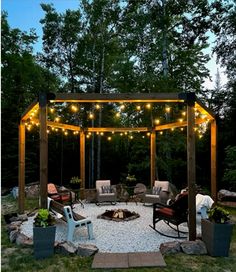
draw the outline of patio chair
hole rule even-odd
[[[153,226],[149,226],[155,230],[155,231],[164,236],[174,238],[187,238],[179,235],[181,234],[179,233],[186,233],[186,231],[180,231],[179,229],[179,225],[183,223],[188,223],[188,193],[183,193],[178,195],[175,201],[170,205],[166,205],[159,203],[157,203],[153,204]],[[166,233],[161,232],[156,226],[156,224],[161,221],[162,221],[166,223],[170,228],[176,231],[177,231],[178,236],[169,235]]]
[[[144,199],[144,205],[146,205],[146,203],[152,203],[150,204],[157,203],[161,203],[166,204],[168,199],[172,198],[171,197],[170,187],[170,183],[167,181],[160,181],[156,180],[153,187],[151,192],[145,194]]]
[[[48,191],[48,197],[50,197],[52,199],[61,203],[70,203],[72,206],[72,194],[70,190],[65,189],[61,190],[57,189],[56,185],[53,183],[48,183],[47,187]]]
[[[97,196],[96,203],[98,205],[103,202],[111,202],[111,204],[115,205],[117,200],[116,190],[115,186],[111,186],[111,181],[109,180],[97,180],[96,183]]]

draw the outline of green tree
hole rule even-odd
[[[35,99],[40,91],[55,91],[56,81],[48,72],[37,64],[33,55],[32,45],[36,42],[37,38],[33,30],[29,33],[23,32],[18,29],[11,29],[7,21],[7,13],[3,12],[1,20],[1,32],[2,38],[1,49],[2,57],[1,106],[2,128],[2,144],[1,151],[4,156],[2,156],[2,184],[5,185],[10,186],[17,183],[18,157],[18,126],[21,114],[25,111],[26,107]],[[26,158],[26,162],[30,164],[30,172],[32,173],[36,166],[35,151],[29,152],[30,156]],[[49,82],[51,82],[50,89],[48,87]],[[25,177],[28,177],[29,172],[27,172]]]

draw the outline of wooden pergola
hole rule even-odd
[[[85,93],[61,93],[51,94],[41,93],[38,100],[32,103],[21,117],[19,128],[19,212],[24,213],[25,181],[25,135],[26,123],[29,119],[32,120],[40,125],[40,207],[47,208],[47,194],[48,172],[48,142],[47,127],[66,129],[78,132],[80,136],[80,177],[82,180],[82,187],[85,188],[85,132],[107,132],[150,131],[149,127],[121,127],[117,128],[111,127],[89,127],[85,129],[78,126],[49,121],[47,119],[47,110],[48,102],[53,103],[61,103],[65,102],[80,103],[117,103],[121,102],[138,103],[185,103],[187,107],[187,121],[182,121],[174,122],[162,125],[157,125],[151,128],[150,143],[150,184],[152,187],[156,178],[155,173],[156,157],[155,159],[156,149],[156,132],[181,127],[187,127],[187,174],[189,194],[188,196],[189,214],[189,240],[196,240],[196,215],[195,190],[196,186],[195,155],[195,133],[194,129],[196,124],[201,124],[205,122],[210,122],[211,128],[211,194],[213,199],[216,200],[216,148],[217,130],[216,121],[212,112],[204,106],[194,93],[133,93],[119,94],[115,93],[109,94]],[[194,116],[196,110],[206,117],[204,118],[198,118]],[[36,111],[39,111],[39,119],[34,118]]]

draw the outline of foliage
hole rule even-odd
[[[128,174],[126,178],[126,181],[129,182],[135,182],[136,180],[135,175],[132,175]]]
[[[225,224],[226,223],[230,220],[229,213],[228,211],[223,208],[219,206],[216,206],[212,208],[208,211],[209,219],[211,221],[217,223]]]
[[[70,181],[71,184],[79,184],[83,181],[77,176],[75,176],[71,178]]]
[[[44,227],[44,228],[48,226],[53,226],[55,224],[55,220],[47,209],[39,209],[38,213],[35,218],[34,221],[34,226],[37,227]]]
[[[225,163],[225,169],[223,179],[223,181],[228,183],[231,187],[232,185],[232,189],[235,188],[236,184],[236,146],[227,146],[225,149],[226,154]]]

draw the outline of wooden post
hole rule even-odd
[[[189,240],[192,241],[196,240],[196,199],[195,201],[196,195],[196,173],[195,166],[196,168],[195,161],[195,134],[194,132],[195,120],[194,101],[190,99],[189,98],[189,102],[187,99],[187,125],[188,123],[187,130],[187,158],[188,186],[188,197],[189,219]]]
[[[24,213],[25,192],[25,126],[24,122],[21,121],[19,127],[19,137],[18,141],[19,143],[19,154],[18,173],[18,181],[19,191],[18,206],[18,210],[20,214]]]
[[[150,140],[150,181],[151,189],[154,184],[155,178],[155,173],[156,157],[156,131],[154,130],[152,130]]]
[[[217,201],[217,188],[216,184],[217,180],[217,151],[216,153],[217,147],[217,127],[216,120],[213,120],[211,123],[211,194],[214,201]]]
[[[82,180],[82,190],[85,190],[85,135],[84,131],[80,131],[80,177]],[[83,195],[80,196],[83,198]],[[82,194],[84,193],[82,192],[81,192]]]
[[[48,145],[47,124],[47,95],[46,93],[43,93],[39,94],[39,110],[40,130],[40,199],[39,203],[40,208],[47,208],[47,193],[48,173]]]

